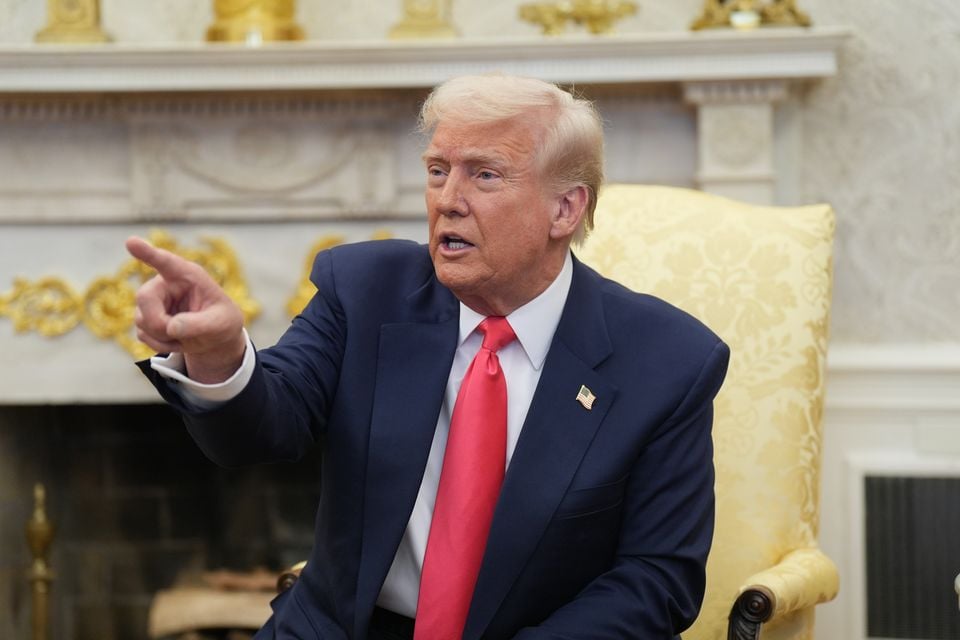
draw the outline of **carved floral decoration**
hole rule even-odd
[[[47,337],[63,336],[81,324],[99,338],[113,340],[138,359],[149,357],[154,351],[134,338],[133,331],[136,288],[155,274],[154,270],[130,257],[114,275],[97,278],[82,293],[78,293],[61,277],[49,276],[32,281],[25,278],[15,278],[12,290],[0,294],[0,317],[10,317],[16,332],[36,332]],[[239,306],[247,323],[259,315],[261,305],[251,298],[236,254],[225,240],[217,238],[203,238],[204,248],[194,249],[180,247],[170,234],[156,229],[149,234],[150,243],[202,265]]]

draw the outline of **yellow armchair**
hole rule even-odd
[[[789,208],[753,206],[691,190],[655,186],[608,185],[600,195],[594,232],[576,254],[599,271],[633,289],[657,295],[688,311],[716,331],[732,349],[727,380],[716,400],[714,431],[717,509],[715,537],[707,568],[707,591],[700,617],[684,636],[685,640],[757,639],[763,624],[764,640],[812,639],[814,605],[834,599],[839,589],[835,564],[817,548],[823,395],[831,283],[831,264],[834,217],[829,205]]]

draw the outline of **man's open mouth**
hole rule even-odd
[[[442,244],[447,248],[453,250],[463,249],[474,246],[474,245],[455,235],[444,235],[442,239]]]

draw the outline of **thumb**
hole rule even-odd
[[[176,340],[181,340],[196,331],[191,325],[195,324],[195,317],[191,323],[191,319],[184,316],[196,316],[198,312],[179,312],[169,318],[166,328],[167,335]]]
[[[210,316],[215,315],[211,309],[207,308],[199,311],[186,311],[178,313],[170,318],[167,325],[167,334],[180,341],[190,341],[201,339],[213,338],[223,328],[217,327],[216,319]]]
[[[187,311],[178,313],[171,317],[167,325],[167,333],[173,338],[181,342],[191,342],[199,346],[203,345],[212,346],[230,340],[234,335],[242,332],[243,319],[239,309],[232,306],[214,305],[198,311]]]

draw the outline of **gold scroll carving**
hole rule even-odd
[[[637,13],[637,3],[630,0],[574,0],[555,2],[535,2],[519,6],[519,18],[540,26],[544,35],[558,35],[564,32],[567,22],[585,26],[590,33],[597,34],[611,33],[617,20]]]
[[[47,0],[47,25],[35,35],[35,41],[43,43],[97,43],[110,41],[110,37],[102,30],[100,23],[100,13],[99,0]]]
[[[342,244],[345,240],[344,236],[332,234],[322,237],[312,245],[304,261],[301,279],[294,294],[288,301],[286,305],[286,311],[290,317],[294,317],[302,311],[317,292],[316,288],[310,279],[313,265],[316,254],[323,250]],[[392,238],[392,234],[385,230],[376,230],[370,238],[376,240]]]
[[[388,37],[392,39],[454,38],[459,34],[451,22],[451,0],[403,0],[403,15],[400,21],[389,30]]]
[[[239,42],[251,45],[257,45],[265,41],[292,41],[305,39],[304,30],[295,21],[295,0],[214,0],[215,22],[207,30],[206,37],[207,41]]]
[[[34,331],[46,337],[54,337],[66,334],[81,323],[98,338],[113,340],[138,359],[149,357],[154,351],[134,338],[133,331],[136,287],[154,275],[153,270],[131,257],[120,268],[115,275],[97,278],[80,295],[62,278],[46,277],[33,281],[16,277],[12,291],[0,294],[0,317],[10,317],[17,333]],[[156,230],[149,234],[150,243],[202,265],[239,306],[247,323],[259,315],[261,305],[251,298],[238,260],[233,250],[224,239],[204,238],[205,247],[200,249],[181,248],[167,232]]]
[[[759,26],[798,26],[809,27],[812,23],[809,16],[798,8],[796,0],[706,0],[700,16],[691,25],[691,30],[724,27],[753,28]]]

